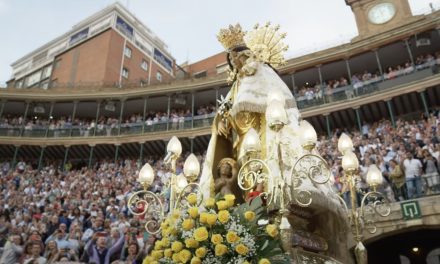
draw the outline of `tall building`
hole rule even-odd
[[[84,85],[91,86],[109,86],[132,85],[141,86],[163,82],[167,82],[175,78],[175,60],[167,49],[167,45],[137,18],[128,11],[125,7],[118,3],[115,3],[96,13],[73,26],[71,30],[12,63],[12,77],[7,83],[8,87],[23,88],[39,87],[46,89],[50,87],[63,86],[79,88]]]

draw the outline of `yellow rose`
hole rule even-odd
[[[178,234],[177,233],[177,229],[173,227],[168,228],[170,229],[169,232],[169,234],[174,235]]]
[[[246,220],[250,222],[254,220],[255,218],[255,212],[251,211],[246,211],[244,215]]]
[[[194,205],[197,204],[197,194],[193,193],[192,193],[187,196],[187,200],[190,205]]]
[[[199,242],[192,238],[187,239],[185,240],[185,244],[187,248],[197,248],[199,246]]]
[[[208,239],[208,232],[206,228],[204,227],[200,227],[196,229],[193,234],[194,238],[199,242],[200,242],[204,241]]]
[[[180,212],[178,211],[174,211],[172,215],[172,217],[175,221],[176,220],[180,218]]]
[[[179,259],[182,263],[186,263],[191,260],[192,255],[190,251],[186,249],[185,249],[180,252],[179,253]]]
[[[154,246],[154,250],[161,250],[162,248],[162,242],[161,241],[157,241]]]
[[[226,246],[222,244],[217,244],[215,247],[215,255],[217,256],[221,256],[227,253],[228,250]]]
[[[169,228],[165,228],[167,229],[162,229],[162,233],[161,231],[163,237],[165,237],[169,235],[170,233],[169,232]]]
[[[208,198],[205,203],[205,206],[209,208],[211,208],[215,206],[215,199],[213,198]]]
[[[199,213],[198,212],[198,208],[196,207],[192,207],[188,209],[188,212],[190,216],[194,219],[198,217]]]
[[[169,239],[165,237],[161,240],[162,242],[162,246],[165,247],[169,247],[170,243]]]
[[[197,257],[194,257],[192,258],[190,263],[193,264],[201,264],[202,263],[201,259]]]
[[[215,204],[217,204],[218,210],[223,210],[228,209],[228,203],[225,201],[219,201]]]
[[[218,217],[219,221],[223,224],[226,224],[228,222],[230,214],[229,213],[227,210],[221,210],[220,212],[219,210]]]
[[[171,249],[176,253],[180,252],[183,248],[183,244],[181,242],[177,241],[176,241],[172,243]]]
[[[251,264],[247,261],[245,261],[241,264]]]
[[[183,230],[188,231],[194,227],[194,221],[191,219],[186,219],[182,222],[182,226]]]
[[[143,260],[143,264],[149,264],[153,262],[154,261],[153,257],[149,256],[148,256]]]
[[[235,232],[231,231],[229,231],[226,236],[226,238],[227,242],[231,244],[236,242],[240,240],[240,238]]]
[[[230,207],[234,206],[235,198],[236,197],[232,194],[228,194],[224,196],[224,198],[228,205],[228,207]]]
[[[197,257],[202,258],[204,258],[207,252],[206,248],[205,247],[201,247],[197,249],[195,253]]]
[[[163,251],[161,250],[154,250],[151,252],[151,256],[156,260],[158,260],[163,257]]]
[[[217,219],[217,215],[215,214],[208,214],[207,217],[206,221],[208,225],[212,226],[213,225],[216,223]]]
[[[215,245],[219,244],[223,242],[223,237],[219,234],[214,234],[213,236],[212,234],[211,241],[214,245]]]
[[[207,220],[207,215],[208,217],[209,213],[203,212],[200,214],[200,223],[205,224],[206,224]]]
[[[179,253],[175,253],[172,255],[172,259],[174,263],[179,263],[180,261],[180,257]]]
[[[270,224],[266,226],[266,230],[267,234],[268,234],[272,237],[276,237],[278,234],[278,227],[276,225]]]
[[[271,264],[271,263],[268,259],[264,258],[262,259],[257,263],[260,264]]]
[[[169,249],[165,249],[164,253],[165,257],[170,258],[172,257],[172,253],[173,255],[172,249],[168,248]]]
[[[241,255],[246,255],[249,251],[248,247],[242,244],[238,244],[235,248],[236,252]]]

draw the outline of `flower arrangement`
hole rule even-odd
[[[197,194],[191,193],[186,198],[188,206],[180,211],[174,211],[161,225],[162,240],[157,240],[151,253],[144,260],[143,264],[176,263],[201,264],[281,264],[290,263],[288,256],[282,250],[279,238],[279,230],[277,225],[269,224],[267,213],[259,197],[254,199],[250,205],[246,203],[235,206],[235,195],[226,195],[221,199],[208,198],[202,206],[197,206]],[[266,220],[262,225],[260,220]]]

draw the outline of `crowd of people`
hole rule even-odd
[[[150,190],[159,194],[165,205],[169,195],[167,186],[171,173],[168,167],[164,165],[163,160],[155,157],[148,157],[142,162],[128,159],[116,161],[102,160],[92,168],[70,166],[63,172],[57,162],[48,164],[39,172],[28,162],[20,161],[13,171],[8,161],[2,162],[2,172],[0,180],[0,263],[53,263],[65,261],[91,263],[142,263],[143,258],[152,248],[156,237],[145,232],[144,225],[148,218],[138,217],[130,214],[126,204],[131,193],[140,187],[136,180],[142,163],[147,162],[154,165],[157,176]],[[177,162],[177,173],[182,172],[183,158]],[[197,155],[201,162],[203,156]]]
[[[385,193],[390,201],[400,201],[419,197],[425,195],[440,193],[440,180],[439,176],[440,168],[440,119],[439,112],[434,112],[427,118],[410,121],[397,120],[394,128],[390,120],[384,120],[371,124],[364,123],[361,131],[353,132],[346,129],[342,130],[338,129],[330,139],[323,137],[318,146],[319,151],[331,166],[334,179],[334,189],[340,193],[346,193],[346,186],[343,182],[343,172],[340,159],[334,158],[343,156],[337,151],[337,142],[339,137],[343,132],[352,137],[355,153],[358,157],[360,164],[359,176],[357,183],[357,188],[365,191],[369,189],[366,178],[369,166],[375,164],[381,170],[383,177],[383,183],[380,189]],[[348,199],[347,193],[344,198]]]
[[[22,116],[10,115],[5,115],[0,118],[0,129],[5,131],[4,133],[8,135],[16,135],[23,127],[23,135],[30,136],[38,132],[44,134],[47,128],[49,136],[55,137],[68,135],[73,128],[77,136],[92,136],[95,132],[95,135],[105,135],[109,136],[118,134],[119,121],[119,117],[100,116],[97,121],[93,118],[74,118],[72,121],[72,116],[61,116],[56,118],[50,117],[49,119],[42,117],[35,116],[26,118]],[[190,109],[171,109],[169,116],[167,112],[153,111],[146,112],[145,121],[143,121],[143,114],[133,114],[124,118],[121,123],[121,133],[140,132],[143,124],[146,131],[153,131],[157,125],[166,125],[169,121],[170,125],[170,129],[183,129],[185,122],[192,119],[192,114]],[[195,118],[207,118],[212,116],[216,113],[216,108],[214,104],[200,106],[195,112]]]
[[[77,261],[91,263],[141,263],[143,258],[151,249],[156,237],[145,232],[144,225],[147,219],[129,214],[127,206],[127,199],[133,191],[140,188],[136,180],[139,170],[144,163],[152,164],[157,176],[150,190],[160,195],[163,203],[167,206],[171,171],[164,163],[162,157],[147,157],[143,161],[128,159],[99,161],[91,168],[74,166],[70,162],[62,169],[59,162],[49,162],[38,172],[31,162],[19,161],[13,169],[8,159],[1,164],[0,190],[0,248],[2,248],[0,263],[52,263],[66,261]],[[352,137],[355,151],[360,161],[360,168],[357,189],[367,191],[369,187],[366,182],[366,174],[371,164],[376,164],[383,173],[384,181],[380,189],[392,201],[399,201],[439,192],[440,124],[439,112],[434,112],[427,118],[411,121],[397,120],[395,128],[389,120],[384,120],[371,124],[364,123],[361,131],[336,129],[331,138],[322,136],[317,146],[319,152],[327,161],[333,173],[334,190],[347,198],[347,189],[343,181],[343,173],[337,147],[337,141],[342,132],[347,133]],[[177,162],[177,174],[182,173],[184,157]],[[203,153],[198,153],[197,157],[202,164]]]
[[[320,101],[324,95],[329,97],[340,90],[336,88],[342,88],[340,92],[344,92],[348,98],[350,98],[360,93],[360,89],[374,83],[384,80],[390,80],[400,76],[409,74],[414,72],[414,70],[421,70],[436,65],[440,65],[440,51],[433,54],[425,54],[417,56],[417,57],[413,65],[409,60],[400,65],[390,66],[384,69],[383,75],[381,75],[379,69],[372,73],[366,70],[361,73],[354,73],[351,77],[351,84],[353,88],[342,89],[349,86],[349,82],[346,77],[340,77],[339,79],[323,80],[323,89],[318,81],[311,85],[307,83],[299,89],[296,95],[298,101],[305,101],[309,103],[313,101]]]

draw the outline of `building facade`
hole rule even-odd
[[[8,87],[23,88],[39,87],[45,89],[56,87],[73,87],[78,88],[86,86],[144,86],[164,82],[169,82],[175,78],[175,60],[167,50],[166,44],[119,3],[115,3],[75,25],[70,31],[21,58],[12,64],[12,77],[7,83]]]

